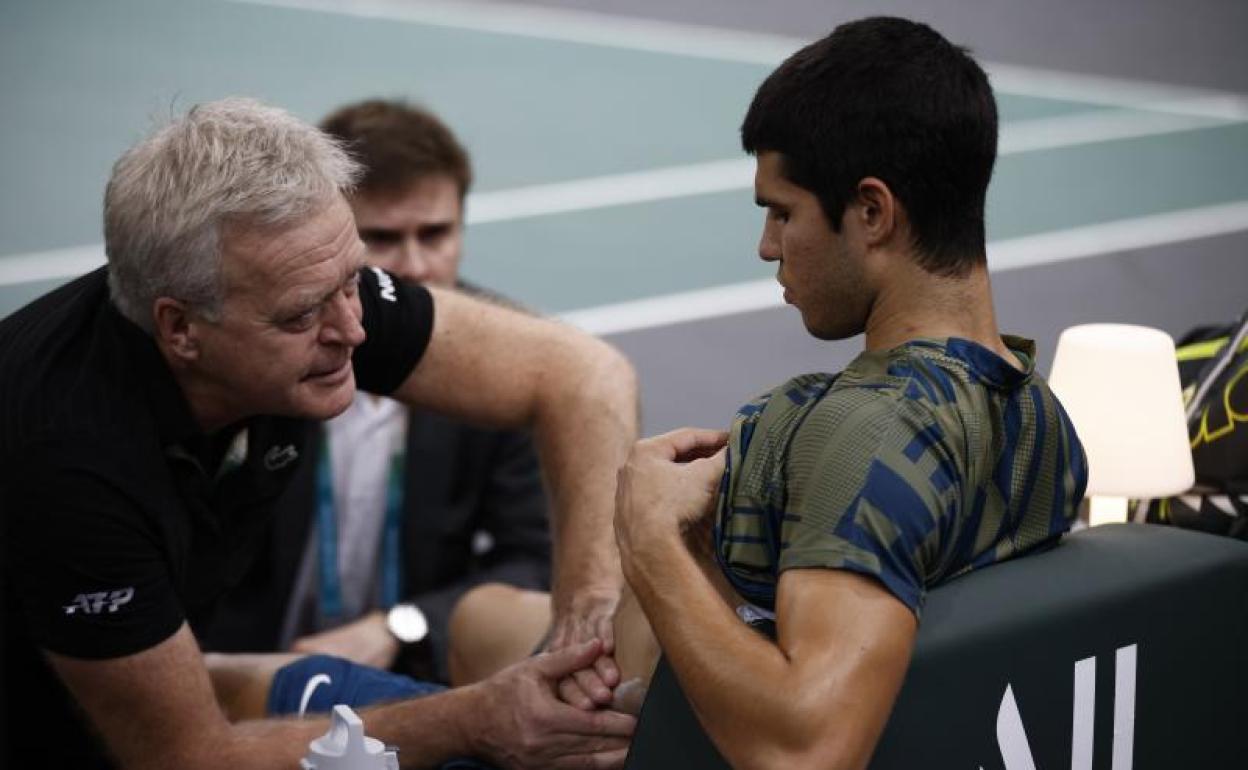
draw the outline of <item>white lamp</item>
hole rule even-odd
[[[1189,490],[1195,480],[1173,340],[1165,332],[1147,327],[1116,324],[1090,324],[1068,328],[1060,336],[1049,382],[1076,428],[1088,458],[1089,525],[1127,520],[1127,498],[1162,498]]]

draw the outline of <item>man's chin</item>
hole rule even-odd
[[[813,322],[803,315],[803,324],[810,335],[822,341],[837,341],[851,338],[862,333],[862,329],[855,326],[838,326]]]
[[[356,390],[354,377],[352,373],[343,381],[332,386],[322,386],[313,381],[303,383],[302,392],[298,401],[299,406],[298,410],[299,416],[312,419],[325,420],[332,418],[346,411],[352,403]]]

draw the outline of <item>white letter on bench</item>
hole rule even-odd
[[[1137,644],[1118,648],[1116,658],[1113,749],[1112,770],[1132,770],[1133,762],[1133,749],[1136,690]]]
[[[1115,665],[1114,722],[1112,752],[1112,770],[1132,770],[1138,646],[1133,644],[1117,649]],[[1074,668],[1074,689],[1071,770],[1092,770],[1096,693],[1096,658],[1090,657],[1076,662]],[[1037,770],[1012,688],[1008,683],[998,711],[996,726],[997,739],[1005,770]]]
[[[1011,686],[1007,684],[997,717],[997,738],[1006,770],[1036,770],[1034,762],[1020,714]]]
[[[1075,662],[1074,671],[1074,690],[1071,770],[1092,770],[1094,733],[1096,658],[1090,657]]]

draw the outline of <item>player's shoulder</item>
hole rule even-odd
[[[823,372],[796,375],[765,391],[739,409],[730,430],[730,450],[743,460],[748,456],[752,464],[782,462],[794,447],[800,445],[804,453],[812,445],[829,445],[848,436],[865,432],[874,434],[895,419],[897,399],[894,388],[882,389],[842,384],[842,375]]]

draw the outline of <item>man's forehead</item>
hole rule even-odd
[[[756,168],[754,180],[755,194],[761,204],[793,190],[796,186],[784,176],[784,165],[783,156],[777,151],[763,151],[756,156]]]
[[[298,285],[299,281],[290,279],[323,277],[327,280],[337,280],[363,265],[363,246],[359,239],[351,213],[344,201],[337,206],[329,206],[288,224],[276,226],[237,223],[223,232],[223,273],[232,288],[260,288],[267,284],[282,286]]]
[[[358,221],[419,217],[452,218],[458,216],[462,208],[462,193],[456,180],[448,175],[436,173],[415,179],[406,185],[394,190],[360,191],[351,199],[351,207]]]

